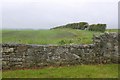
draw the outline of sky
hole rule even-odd
[[[1,12],[0,19],[0,27],[1,25],[3,29],[47,29],[62,25],[69,24],[67,23],[83,22],[87,22],[90,24],[104,23],[107,24],[107,28],[118,28],[118,1],[120,0],[2,0],[0,6],[0,14]]]

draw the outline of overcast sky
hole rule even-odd
[[[2,10],[0,10],[0,13],[2,13],[2,16],[0,16],[2,19],[2,28],[17,29],[48,29],[56,26],[63,25],[68,23],[79,22],[88,22],[89,24],[100,23],[105,23],[107,24],[107,28],[118,28],[118,1],[120,0],[2,0]],[[1,19],[0,20],[1,22]]]

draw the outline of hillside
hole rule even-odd
[[[56,44],[60,45],[67,44],[87,44],[92,43],[92,40],[93,34],[99,34],[100,32],[91,31],[81,30],[73,29],[63,28],[65,29],[61,29],[45,30],[2,30],[2,42],[5,43],[17,43],[32,44]],[[111,32],[115,32],[118,30],[107,30]]]
[[[76,44],[81,44],[88,43],[92,43],[92,39],[93,33],[98,33],[100,32],[85,31],[81,30],[69,29],[57,29],[53,30],[3,30],[2,35],[2,42],[5,43],[18,43],[33,44],[71,44],[69,43]]]

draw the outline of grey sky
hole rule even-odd
[[[38,29],[47,29],[51,28],[55,26],[63,25],[69,23],[75,22],[79,22],[84,21],[90,23],[88,24],[99,23],[105,23],[109,26],[106,28],[118,28],[118,1],[120,0],[3,0],[2,3],[2,28],[27,29],[27,28]]]

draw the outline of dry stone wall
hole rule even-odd
[[[47,45],[35,45],[17,44],[2,44],[2,48],[0,49],[2,53],[2,69],[13,69],[28,68],[32,68],[48,66],[57,66],[68,65],[85,64],[99,64],[114,63],[118,63],[119,61],[119,57],[120,55],[118,53],[118,36],[120,36],[116,33],[104,33],[106,34],[102,34],[99,36],[94,36],[93,40],[93,44],[79,45],[67,45],[63,46]]]

